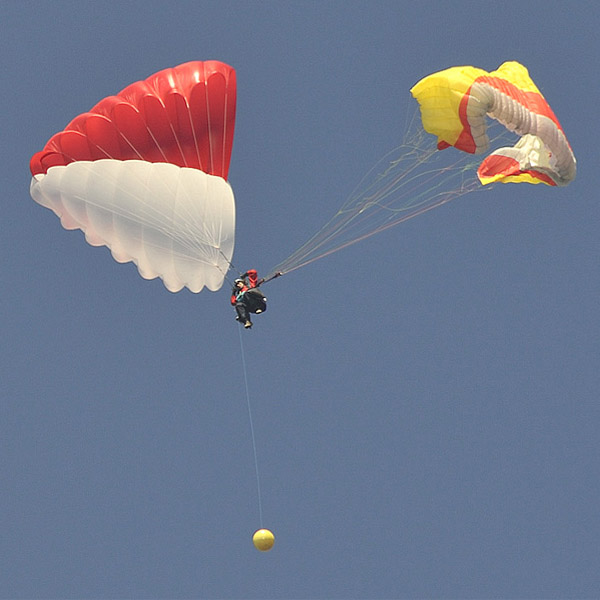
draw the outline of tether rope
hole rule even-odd
[[[252,442],[254,457],[256,477],[257,490],[259,514],[259,520],[261,528],[263,527],[263,517],[261,493],[257,451],[255,435],[253,421],[250,398],[247,371],[242,336],[242,329],[238,327],[240,341],[240,345],[245,387],[247,404],[250,426]]]

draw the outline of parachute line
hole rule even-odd
[[[244,349],[242,335],[242,328],[238,327],[240,342],[241,357],[243,370],[246,396],[250,427],[254,459],[256,479],[259,517],[259,522],[262,529],[263,526],[263,515],[261,491],[259,471],[257,449],[251,406],[247,372]]]
[[[434,139],[426,134],[419,122],[417,109],[413,109],[413,117],[407,116],[407,127],[403,144],[386,154],[362,179],[335,215],[311,238],[285,260],[272,269],[271,273],[280,272],[284,274],[300,268],[392,227],[431,210],[472,191],[488,189],[481,185],[476,174],[480,159],[465,153],[438,150]],[[502,128],[491,125],[491,136],[494,144],[513,136]]]

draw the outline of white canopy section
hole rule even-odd
[[[199,292],[205,287],[215,292],[221,287],[233,254],[235,225],[235,207],[233,191],[223,178],[207,174],[197,169],[180,167],[167,163],[153,163],[136,160],[80,161],[50,168],[47,173],[33,176],[30,191],[35,201],[57,213],[65,229],[81,229],[92,246],[107,246],[117,262],[133,261],[144,279],[160,277],[169,291],[176,292],[187,286],[192,292]]]

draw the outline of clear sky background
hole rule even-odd
[[[599,240],[598,84],[600,9],[595,3],[523,2],[201,2],[33,2],[4,0],[0,5],[2,177],[0,423],[0,598],[592,598],[600,591]],[[471,64],[491,71],[507,60],[522,61],[560,119],[578,159],[578,178],[566,188],[499,184],[484,194],[475,192],[268,284],[269,310],[243,338],[261,481],[264,522],[277,535],[274,549],[265,555],[254,550],[250,535],[261,525],[238,328],[225,287],[219,292],[169,294],[160,281],[143,281],[133,265],[117,265],[107,250],[89,247],[80,232],[68,232],[29,196],[29,158],[55,133],[102,98],[161,69],[190,60],[222,59],[238,70],[238,111],[230,179],[236,195],[238,223],[234,265],[266,272],[290,254],[333,215],[370,167],[401,140],[412,86],[420,77],[452,65]]]

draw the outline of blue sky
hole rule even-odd
[[[590,598],[599,590],[599,294],[597,86],[599,7],[542,2],[222,2],[3,2],[1,9],[3,182],[1,379],[0,598]],[[283,260],[330,218],[373,164],[400,141],[412,100],[408,90],[422,76],[453,65],[472,64],[491,71],[507,59],[523,62],[562,123],[579,162],[577,179],[566,188],[500,184],[484,194],[473,193],[268,284],[269,310],[243,338],[260,473],[264,522],[276,535],[276,546],[268,555],[255,551],[250,536],[261,525],[238,328],[228,301],[228,291],[170,294],[159,281],[144,281],[132,265],[118,265],[105,249],[88,247],[80,232],[63,231],[57,218],[29,198],[29,158],[57,131],[102,98],[161,69],[188,61],[220,59],[237,69],[238,107],[230,180],[236,195],[238,224],[234,265],[264,272]]]

